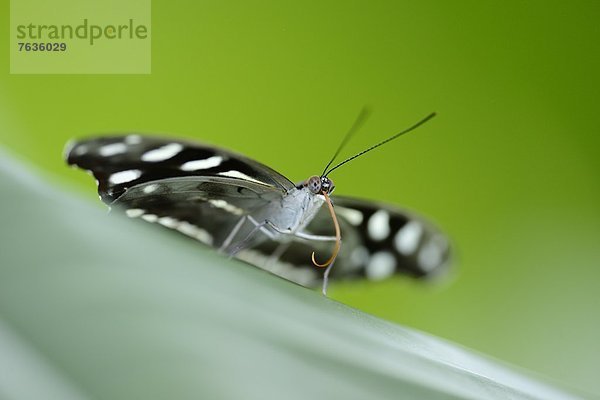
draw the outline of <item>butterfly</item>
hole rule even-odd
[[[336,187],[328,175],[344,164],[414,129],[433,117],[433,113],[409,128],[331,167],[340,151],[368,114],[364,109],[321,174],[295,183],[269,167],[240,154],[214,146],[190,141],[136,134],[90,138],[68,143],[65,154],[67,164],[89,171],[96,179],[101,200],[118,212],[169,228],[216,249],[226,255],[240,259],[304,286],[311,287],[322,285],[325,295],[328,279],[362,279],[381,280],[398,273],[421,277],[437,274],[449,265],[450,247],[447,238],[433,225],[418,215],[388,204],[349,197],[331,195]],[[315,260],[327,253],[332,254],[325,263]],[[325,273],[316,266],[327,267]]]

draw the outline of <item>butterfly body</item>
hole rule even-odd
[[[311,262],[311,252],[316,251],[318,258],[331,254],[336,238],[331,217],[325,205],[325,195],[333,192],[333,183],[325,176],[316,176],[296,184],[270,168],[242,155],[210,145],[152,136],[124,135],[87,139],[71,144],[65,153],[69,164],[91,172],[97,180],[100,198],[115,210],[174,230],[214,248],[225,254],[238,258],[306,286],[315,286],[321,282],[323,272]],[[342,233],[342,246],[331,276],[337,279],[365,278],[382,279],[398,273],[427,277],[444,269],[449,260],[449,247],[446,239],[435,227],[418,216],[392,206],[359,199],[332,196]]]
[[[284,195],[279,202],[274,202],[268,206],[260,209],[255,218],[256,220],[269,221],[283,230],[286,230],[293,234],[304,229],[314,217],[324,202],[323,196],[318,194],[312,193],[307,187],[295,187],[290,189]]]
[[[324,202],[323,196],[312,192],[305,187],[294,187],[282,195],[279,201],[273,201],[255,210],[249,211],[239,219],[236,226],[221,245],[220,250],[227,254],[234,255],[246,248],[254,247],[258,243],[268,239],[276,241],[283,244],[298,238],[311,237],[315,240],[335,240],[329,236],[312,236],[308,233],[304,232],[304,228],[312,221]]]

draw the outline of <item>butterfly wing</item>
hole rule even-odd
[[[275,190],[286,191],[294,187],[293,183],[269,167],[236,153],[213,146],[192,142],[149,136],[133,135],[102,137],[75,142],[67,146],[66,157],[68,164],[90,171],[98,182],[98,190],[102,200],[109,204],[121,196],[127,189],[136,185],[168,178],[187,177],[203,177],[232,178],[271,187]]]
[[[448,240],[434,225],[412,212],[406,211],[387,204],[348,197],[340,197],[334,196],[333,200],[342,235],[342,246],[331,272],[330,277],[335,280],[360,279],[381,280],[396,274],[401,274],[417,277],[433,276],[444,271],[449,263],[451,253]],[[322,270],[316,270],[311,261],[311,254],[314,250],[318,261],[322,261],[330,255],[333,247],[332,243],[295,241],[286,250],[277,261],[269,263],[266,255],[275,252],[275,245],[271,243],[263,243],[258,247],[248,252],[248,262],[264,262],[272,272],[307,286],[319,286],[322,278]],[[333,235],[333,223],[328,210],[322,208],[306,229],[310,233],[320,235]]]
[[[383,279],[395,273],[407,274],[416,277],[432,276],[442,272],[449,264],[451,253],[449,243],[445,235],[440,232],[436,226],[415,213],[397,208],[388,204],[346,197],[335,197],[336,211],[345,229],[344,242],[348,243],[347,248],[341,256],[338,274],[342,276],[365,276],[373,280]],[[316,226],[323,226],[328,217],[323,213],[314,221]]]
[[[68,147],[66,157],[69,164],[90,171],[98,182],[98,191],[102,200],[114,208],[123,209],[131,217],[139,217],[149,222],[155,222],[217,248],[221,245],[243,215],[249,214],[280,198],[294,185],[286,178],[269,168],[253,160],[232,152],[206,145],[148,136],[129,135],[89,139],[77,142]]]

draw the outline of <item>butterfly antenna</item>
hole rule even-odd
[[[367,119],[370,114],[370,109],[365,105],[361,110],[359,114],[351,127],[347,132],[343,139],[339,145],[335,153],[324,169],[321,175],[322,177],[329,167],[349,140],[359,129],[364,123]]]
[[[372,146],[345,160],[339,163],[332,168],[326,172],[321,176],[326,176],[336,169],[349,162],[373,150],[378,147],[383,145],[405,134],[412,131],[425,123],[434,117],[437,113],[433,112],[412,126],[392,136],[387,139]]]

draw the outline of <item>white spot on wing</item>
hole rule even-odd
[[[141,143],[142,139],[140,135],[132,134],[125,137],[125,143],[131,145],[133,145]]]
[[[440,235],[436,235],[429,240],[421,249],[418,255],[417,259],[420,266],[423,270],[427,272],[432,270],[439,266],[443,261],[443,256],[448,244],[444,238]]]
[[[384,210],[379,210],[372,215],[369,219],[367,229],[368,229],[368,233],[371,239],[378,241],[385,239],[390,234],[389,217],[389,213]]]
[[[183,149],[183,145],[176,143],[170,143],[159,148],[149,151],[145,153],[141,156],[141,160],[147,162],[159,162],[167,160],[173,157],[177,154]]]
[[[211,235],[207,231],[189,223],[187,221],[183,221],[174,228],[184,234],[193,238],[205,244],[209,245],[213,245],[213,239]]]
[[[196,226],[189,223],[185,221],[183,221],[177,228],[178,231],[189,236],[194,236],[198,228]]]
[[[416,250],[423,232],[423,227],[419,222],[415,221],[410,221],[401,228],[397,233],[395,237],[395,246],[399,253],[407,256],[413,254]]]
[[[222,199],[211,199],[207,201],[214,206],[214,207],[222,209],[235,215],[242,215],[244,211],[240,208],[231,204],[226,201]]]
[[[157,215],[153,214],[145,214],[141,216],[142,219],[148,222],[155,223],[158,219]]]
[[[206,230],[199,228],[198,227],[198,231],[196,235],[195,234],[195,239],[205,244],[212,246],[213,242],[213,238],[212,237]]]
[[[353,249],[350,255],[350,264],[353,270],[367,265],[369,261],[370,257],[369,252],[365,246],[360,246]]]
[[[72,151],[74,155],[79,156],[83,155],[87,153],[89,149],[87,145],[83,144],[78,144]]]
[[[109,157],[117,154],[121,154],[126,152],[128,147],[125,143],[111,143],[113,144],[108,144],[101,147],[98,151],[101,156],[105,157]]]
[[[224,172],[220,172],[218,175],[235,178],[241,179],[254,182],[261,184],[266,185],[265,183],[255,179],[239,171],[233,170],[232,170]]]
[[[157,184],[149,184],[143,188],[143,192],[146,194],[148,194],[152,193],[158,189],[159,185]]]
[[[376,253],[372,255],[366,269],[366,275],[369,279],[374,280],[381,280],[390,277],[394,272],[396,268],[396,260],[394,256],[389,252],[385,251],[381,251]]]
[[[111,174],[108,181],[112,184],[120,184],[132,181],[137,179],[141,176],[142,172],[136,169],[121,171]]]
[[[213,156],[206,159],[200,160],[192,160],[185,163],[181,165],[180,169],[184,171],[193,171],[207,169],[215,167],[221,164],[224,159],[220,156]]]
[[[166,216],[158,219],[158,223],[164,226],[169,228],[174,229],[180,224],[180,221],[176,219],[171,217]]]
[[[351,224],[351,225],[356,226],[360,225],[363,221],[364,217],[360,211],[354,209],[342,207],[338,207],[336,210],[337,214],[341,216]]]
[[[145,210],[136,208],[132,208],[134,209],[130,209],[126,210],[126,215],[129,217],[134,218],[139,217],[144,214]]]

